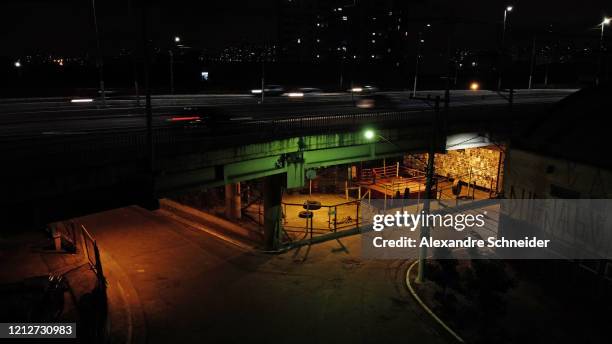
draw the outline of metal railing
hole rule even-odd
[[[323,235],[332,232],[336,232],[348,229],[358,228],[362,222],[360,210],[361,204],[361,200],[353,200],[351,201],[328,205],[318,205],[312,208],[306,203],[301,204],[297,203],[282,202],[282,207],[283,227],[286,232],[300,233],[304,233],[304,238],[308,236],[311,238],[316,235]],[[304,212],[310,212],[309,217],[301,217]]]
[[[154,150],[158,156],[172,156],[182,153],[200,152],[219,148],[219,137],[224,137],[223,146],[228,148],[249,143],[254,143],[308,134],[321,134],[351,131],[375,123],[379,128],[392,127],[400,123],[404,124],[409,120],[412,125],[421,121],[426,122],[430,114],[428,110],[420,111],[313,115],[288,118],[245,121],[237,122],[213,128],[201,127],[154,127],[153,132]],[[63,132],[51,132],[44,134],[14,134],[0,137],[0,151],[5,161],[16,162],[52,162],[56,165],[83,163],[99,164],[107,159],[109,163],[117,161],[146,159],[148,151],[145,127],[118,127],[92,130],[75,130]]]
[[[84,243],[84,250],[88,261],[92,270],[96,273],[98,285],[98,288],[105,293],[106,287],[107,285],[103,270],[102,263],[98,246],[96,241],[83,224],[80,226]]]

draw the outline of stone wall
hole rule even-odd
[[[473,148],[449,151],[445,154],[436,154],[434,163],[435,165],[435,174],[437,175],[460,180],[486,189],[495,188],[497,184],[498,170],[500,163],[500,155],[502,155],[502,162],[500,168],[500,179],[499,188],[502,184],[501,181],[503,174],[503,154],[499,147],[492,146],[487,147]],[[421,162],[427,162],[427,154],[419,154],[405,157],[404,164],[410,167],[424,169],[424,164]]]

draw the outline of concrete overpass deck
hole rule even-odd
[[[303,185],[305,171],[313,168],[402,155],[407,152],[424,152],[431,144],[433,112],[430,106],[419,101],[421,108],[404,110],[336,112],[334,108],[317,114],[295,116],[289,111],[284,114],[282,106],[273,118],[259,113],[261,117],[237,122],[233,126],[213,130],[209,128],[155,127],[152,133],[152,145],[148,144],[148,135],[144,129],[127,128],[69,130],[59,135],[0,135],[4,166],[1,172],[5,194],[0,205],[16,215],[16,221],[32,220],[46,222],[122,205],[142,202],[174,193],[186,188],[220,185],[280,174],[285,175],[287,188]],[[506,135],[511,133],[523,122],[541,114],[562,96],[557,95],[536,101],[516,102],[511,109],[506,101],[458,106],[451,105],[448,113],[442,113],[439,130],[449,133],[458,132],[483,132]],[[378,137],[373,140],[364,138],[363,132],[365,128],[375,129]],[[444,151],[444,140],[438,140],[436,151]]]

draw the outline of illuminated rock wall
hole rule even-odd
[[[441,176],[457,179],[457,178],[466,183],[470,183],[486,189],[495,189],[497,184],[498,170],[498,166],[500,166],[500,155],[502,155],[502,161],[500,171],[500,189],[502,184],[501,181],[503,174],[503,155],[500,149],[495,146],[489,146],[490,147],[473,148],[449,151],[445,154],[436,154],[435,161],[435,174]],[[427,159],[427,154],[406,156],[404,164],[410,167],[423,169],[423,164],[418,161],[425,162]]]

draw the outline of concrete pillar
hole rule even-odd
[[[235,219],[241,219],[241,202],[240,183],[233,183],[231,184],[225,184],[225,214],[226,218],[234,220]]]
[[[271,250],[278,249],[280,245],[280,240],[282,228],[282,207],[281,203],[282,199],[282,188],[284,179],[286,178],[284,174],[276,174],[264,178],[264,190],[263,194],[264,200],[264,237],[266,249]]]
[[[58,230],[57,229],[57,225],[56,223],[52,223],[50,224],[49,225],[50,232],[53,242],[55,251],[60,251],[62,250],[61,243],[61,236]]]

